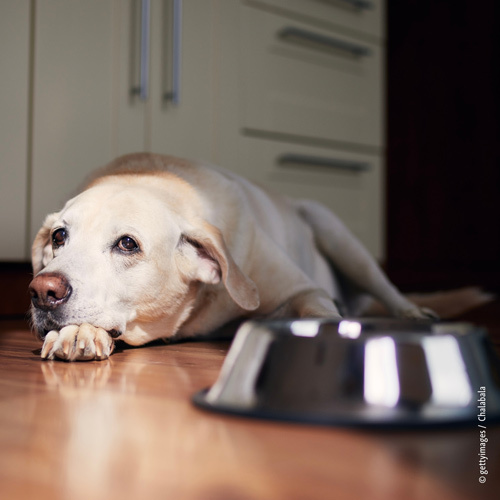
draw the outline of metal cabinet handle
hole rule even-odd
[[[182,0],[173,0],[172,5],[172,89],[164,94],[164,99],[178,105],[180,102],[180,90],[181,68],[182,33]]]
[[[334,158],[319,157],[310,155],[305,155],[290,153],[280,155],[277,159],[277,164],[284,166],[290,165],[291,166],[308,165],[332,168],[354,172],[364,172],[371,169],[371,164],[367,162]]]
[[[328,36],[293,26],[286,26],[278,32],[278,36],[285,41],[290,42],[295,42],[307,45],[312,44],[319,48],[324,48],[338,50],[348,53],[353,56],[359,57],[364,56],[368,56],[371,54],[371,50],[367,47]]]
[[[374,6],[373,2],[366,0],[340,0],[343,2],[359,10],[369,10],[373,8],[374,8]]]
[[[149,71],[150,49],[150,0],[141,0],[140,39],[139,79],[139,86],[132,88],[132,94],[138,95],[141,100],[146,101],[149,95]]]

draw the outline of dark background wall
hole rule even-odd
[[[475,284],[500,292],[500,9],[495,0],[476,1],[472,0],[389,0],[387,11],[388,20],[387,99],[388,104],[387,239],[387,269],[390,276],[405,290],[427,290]]]

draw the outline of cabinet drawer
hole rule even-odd
[[[384,29],[383,0],[245,0],[248,4],[257,6],[270,7],[282,12],[301,16],[304,20],[308,20],[339,27],[375,37],[379,39],[383,37]]]
[[[264,139],[242,137],[239,142],[237,165],[227,165],[246,177],[274,191],[296,198],[310,198],[323,203],[335,212],[366,246],[373,255],[379,259],[383,257],[383,234],[382,201],[383,191],[382,178],[383,163],[380,156],[354,153],[325,148],[312,147]]]
[[[321,30],[259,9],[243,6],[241,24],[242,113],[241,122],[243,129],[264,131],[350,143],[358,143],[379,147],[382,143],[382,87],[381,83],[382,51],[376,44],[371,44],[327,30]]]

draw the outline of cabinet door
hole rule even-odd
[[[26,231],[27,165],[29,62],[30,2],[26,0],[0,3],[0,169],[0,229],[2,236],[0,247],[0,260],[22,260],[26,259]]]
[[[150,128],[146,123],[149,112],[149,105],[150,88],[148,81],[147,86],[148,98],[141,97],[139,93],[141,84],[140,74],[141,58],[146,58],[149,67],[151,62],[150,43],[150,12],[141,12],[142,0],[119,0],[116,9],[118,28],[117,48],[118,52],[116,57],[118,78],[117,91],[116,124],[116,139],[117,155],[121,155],[146,150],[146,136]],[[146,30],[147,44],[148,49],[145,53],[141,53],[141,32],[144,28]],[[143,20],[147,21],[146,26],[143,25]]]
[[[382,237],[384,229],[383,224],[383,195],[382,158],[378,155],[332,149],[272,140],[262,138],[242,137],[237,141],[239,148],[239,156],[235,164],[243,175],[264,185],[271,190],[291,197],[295,199],[306,198],[313,199],[320,202],[335,212],[376,258],[381,259],[384,254]]]
[[[212,160],[212,139],[214,127],[213,100],[213,56],[212,52],[213,4],[211,0],[182,2],[182,14],[180,23],[175,27],[174,4],[173,0],[154,0],[152,4],[151,87],[151,138],[146,147],[156,152],[196,159]],[[179,87],[178,103],[164,97],[173,91],[173,82],[177,79]],[[175,29],[179,29],[179,44],[172,43]],[[179,64],[178,68],[179,74],[175,74],[175,55],[176,50]]]
[[[36,4],[34,92],[34,116],[31,217],[31,232],[33,237],[47,213],[61,208],[63,204],[76,190],[91,170],[109,161],[113,155],[113,74],[114,70],[113,57],[115,27],[114,2],[110,0],[39,0]]]
[[[212,20],[213,10],[211,0],[196,1],[150,0],[150,12],[141,11],[142,2],[135,0],[124,0],[118,5],[119,31],[119,90],[117,116],[117,137],[118,153],[123,154],[144,150],[198,159],[212,160],[213,108],[213,94]],[[141,36],[145,34],[148,43],[146,49],[141,52]],[[140,70],[142,64],[146,69],[146,79],[141,81]],[[142,87],[146,92],[142,97],[138,94]],[[175,90],[176,98],[171,98]]]
[[[377,148],[383,145],[382,128],[382,107],[383,101],[381,72],[383,53],[379,45],[359,40],[336,31],[322,29],[259,9],[243,6],[242,11],[242,53],[241,57],[242,79],[242,126],[248,131],[260,131],[298,136],[308,139],[319,139],[352,144],[362,144]]]

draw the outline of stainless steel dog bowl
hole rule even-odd
[[[418,426],[474,423],[484,425],[500,419],[500,373],[499,362],[484,330],[465,323],[440,323],[387,320],[361,320],[347,319],[342,321],[320,320],[302,320],[251,322],[244,323],[238,331],[214,386],[198,393],[192,399],[201,408],[247,416],[335,425],[364,426]]]

